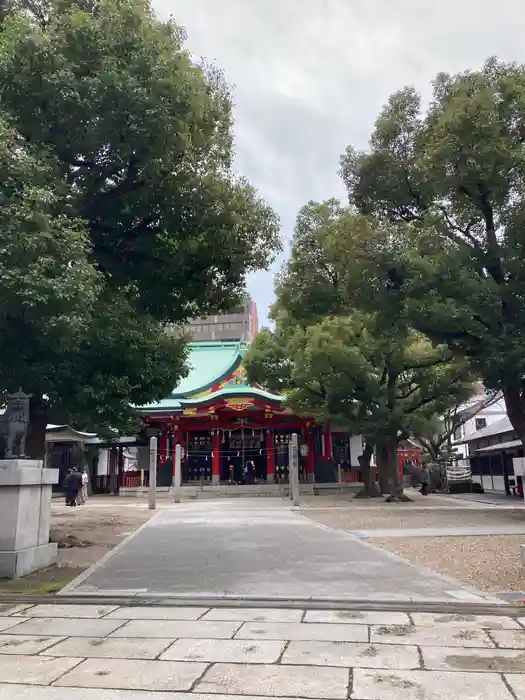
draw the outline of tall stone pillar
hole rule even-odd
[[[266,434],[266,479],[267,483],[275,483],[275,444],[273,432],[269,429]]]
[[[212,484],[218,484],[220,481],[220,468],[221,464],[220,449],[221,447],[219,430],[216,430],[212,437]]]

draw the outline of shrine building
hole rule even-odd
[[[191,343],[189,347],[189,373],[167,398],[139,409],[146,436],[156,435],[158,439],[158,483],[163,486],[171,483],[174,451],[177,444],[182,446],[182,483],[204,481],[214,484],[220,483],[241,482],[244,465],[249,461],[253,462],[254,483],[273,483],[286,482],[288,478],[289,444],[293,432],[299,435],[300,470],[302,481],[334,481],[334,439],[337,444],[349,445],[349,434],[339,432],[335,436],[330,428],[322,428],[312,419],[297,416],[283,405],[283,398],[249,382],[242,362],[250,344],[242,342],[211,342]],[[124,477],[124,485],[131,486],[130,478]]]
[[[361,482],[362,478],[358,460],[363,448],[363,438],[359,435],[353,435],[343,427],[321,426],[312,418],[295,415],[284,403],[283,397],[248,382],[243,362],[250,345],[244,341],[204,341],[189,344],[189,372],[168,397],[156,403],[138,408],[143,427],[140,435],[134,441],[137,458],[131,468],[126,468],[124,446],[107,446],[103,470],[99,458],[97,472],[97,490],[126,493],[146,487],[149,482],[149,438],[155,436],[158,444],[157,483],[158,488],[170,488],[173,478],[175,449],[178,444],[182,448],[182,484],[246,484],[245,466],[250,463],[250,484],[279,484],[288,482],[289,444],[294,433],[298,434],[300,482],[307,483]],[[404,464],[419,462],[420,451],[410,444],[408,451],[404,445],[398,452],[400,472],[404,472]]]

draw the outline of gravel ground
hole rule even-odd
[[[474,537],[405,538],[390,538],[369,540],[373,545],[397,554],[412,562],[452,576],[465,583],[487,592],[516,591],[525,591],[525,567],[521,566],[520,545],[525,544],[525,536],[480,536]]]
[[[519,509],[505,510],[492,507],[484,508],[465,508],[461,507],[441,509],[417,509],[411,510],[411,504],[385,504],[380,508],[355,509],[350,505],[344,509],[310,509],[301,511],[304,516],[319,523],[335,529],[348,531],[359,530],[396,528],[453,527],[485,525],[525,524],[525,509]]]

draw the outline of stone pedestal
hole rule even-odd
[[[58,482],[58,470],[43,469],[40,460],[0,460],[0,577],[17,578],[31,573],[54,563],[57,557],[57,544],[49,542],[49,536],[51,520],[51,505],[52,485]]]

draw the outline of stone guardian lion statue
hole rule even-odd
[[[1,417],[1,430],[2,436],[5,442],[5,459],[11,459],[15,457],[21,458],[25,458],[26,440],[29,425],[30,413],[30,401],[31,395],[25,394],[20,387],[19,391],[8,395],[7,404],[4,414]]]

